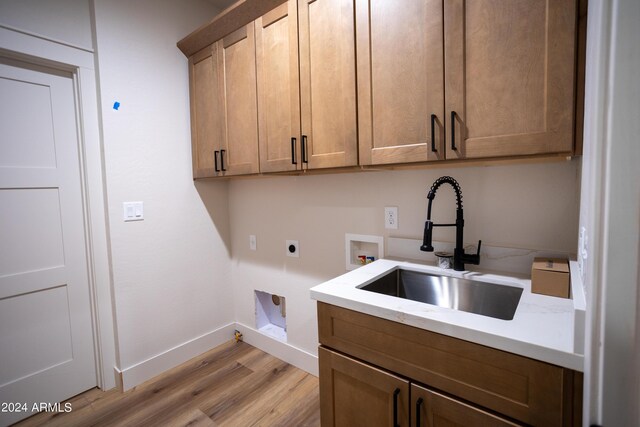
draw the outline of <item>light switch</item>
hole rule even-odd
[[[143,202],[139,201],[140,202],[123,202],[124,218],[125,222],[133,221],[137,221],[144,220]]]

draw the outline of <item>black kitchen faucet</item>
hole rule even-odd
[[[454,270],[459,271],[465,270],[464,264],[467,263],[478,265],[480,261],[480,257],[481,239],[478,243],[477,254],[466,254],[464,250],[463,241],[463,230],[464,224],[461,188],[457,181],[449,176],[444,176],[437,179],[433,184],[427,196],[428,200],[427,221],[426,219],[423,239],[423,243],[419,250],[429,252],[435,251],[432,245],[432,235],[433,227],[456,227],[456,245],[454,251]],[[431,213],[432,203],[435,198],[438,188],[445,183],[451,184],[455,192],[457,208],[456,211],[456,222],[453,224],[434,224],[431,220]]]

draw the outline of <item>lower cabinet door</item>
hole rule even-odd
[[[426,426],[430,427],[447,426],[477,426],[490,427],[517,426],[519,425],[470,405],[428,389],[419,386],[411,383],[411,414],[412,424],[418,427]]]
[[[332,426],[341,427],[409,426],[409,382],[389,373],[324,348],[320,346],[319,351],[321,421],[322,427],[328,427]]]

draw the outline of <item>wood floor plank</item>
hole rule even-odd
[[[121,425],[127,418],[131,418],[130,422],[134,423],[144,415],[148,415],[150,411],[157,407],[159,401],[171,399],[174,395],[175,390],[186,388],[203,378],[207,378],[208,374],[218,372],[218,375],[223,375],[232,369],[237,363],[234,359],[234,354],[244,354],[253,350],[251,346],[246,345],[235,347],[225,345],[215,349],[201,357],[192,360],[122,394],[117,399],[111,400],[101,399],[92,404],[93,412],[80,412],[71,421],[83,426],[90,422],[92,426],[102,426]]]
[[[316,413],[319,415],[319,400],[317,379],[307,373],[302,379],[289,388],[285,394],[278,396],[275,402],[272,401],[273,408],[253,424],[255,426],[295,426],[314,425],[319,425],[319,418],[313,418]]]
[[[174,413],[178,413],[197,405],[200,401],[208,399],[242,378],[251,374],[250,370],[236,362],[187,384],[182,384],[178,387],[167,386],[149,398],[138,401],[135,405],[128,407],[126,411],[121,411],[115,414],[111,411],[107,411],[94,425],[98,427],[105,427],[121,425],[154,425]]]
[[[244,412],[244,408],[250,407],[258,402],[267,388],[267,385],[274,387],[278,384],[277,380],[288,373],[292,367],[285,362],[268,356],[271,360],[264,370],[254,372],[247,380],[236,384],[227,390],[221,395],[219,399],[202,408],[207,415],[218,424],[223,425],[227,419],[231,419],[239,413]]]
[[[177,416],[162,420],[150,425],[157,427],[180,427],[184,426],[195,427],[217,427],[217,425],[199,409],[193,409]]]
[[[104,392],[96,388],[69,399],[73,409],[71,413],[40,413],[15,425],[18,427],[51,426],[71,427],[76,426],[194,426],[201,427],[224,426],[319,426],[318,379],[284,362],[245,343],[229,342],[164,373],[153,379],[125,393],[115,390]]]
[[[244,392],[241,399],[237,400],[230,410],[213,413],[204,410],[219,426],[241,426],[262,425],[258,422],[284,400],[288,398],[287,393],[308,374],[287,364],[283,366],[265,373],[258,381],[253,381],[253,376],[247,379],[252,383],[247,385],[254,388],[248,392]]]

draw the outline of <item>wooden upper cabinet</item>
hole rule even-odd
[[[374,165],[399,164],[445,160],[567,154],[574,153],[577,0],[400,0],[287,0],[264,14],[265,10],[282,0],[246,0],[182,43],[186,47],[202,46],[198,33],[218,34],[235,22],[242,23],[263,13],[256,20],[190,56],[191,105],[194,178]]]
[[[531,155],[549,153],[571,153],[573,148],[576,18],[576,0],[532,1],[490,0],[444,0],[445,73],[447,152],[447,159]],[[451,149],[451,136],[455,136],[456,151]]]
[[[190,79],[191,125],[193,174],[194,178],[216,177],[214,153],[219,150],[220,143],[223,137],[223,112],[220,104],[221,90],[219,86],[219,68],[217,62],[218,45],[214,44],[202,50],[190,57],[189,61]]]
[[[204,178],[259,173],[258,149],[257,104],[255,54],[254,23],[251,23],[190,57],[190,69],[193,173],[195,178]]]
[[[359,160],[361,165],[419,162],[431,160],[444,159],[444,123],[443,5],[442,0],[409,0],[399,1],[377,0],[356,0],[356,18],[359,128],[360,138]]]
[[[357,126],[354,9],[354,0],[299,0],[298,5],[299,22],[301,111],[301,134],[305,157],[302,159],[303,167],[311,169],[352,166],[357,165]]]
[[[289,0],[256,20],[256,50],[259,130],[260,170],[264,172],[291,171],[299,169],[301,165],[300,140],[300,112],[299,89],[297,4],[295,0]]]
[[[236,31],[219,41],[218,56],[219,69],[223,71],[219,75],[222,98],[224,119],[224,136],[220,151],[220,168],[224,176],[235,175],[255,174],[259,172],[258,142],[258,121],[256,75],[254,22]]]

